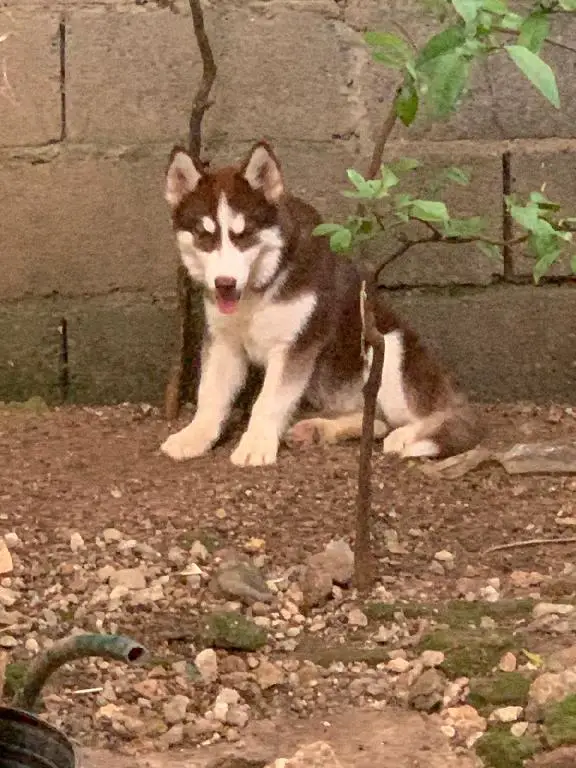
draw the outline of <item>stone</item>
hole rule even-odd
[[[343,768],[333,749],[328,743],[319,741],[305,746],[301,748],[288,760],[284,764],[285,768]]]
[[[366,627],[368,624],[368,619],[366,615],[358,608],[353,608],[349,613],[347,617],[348,624],[353,627]]]
[[[248,708],[244,706],[232,704],[233,705],[228,705],[226,716],[226,723],[241,729],[247,725],[249,718]]]
[[[437,709],[442,702],[446,680],[445,676],[435,669],[427,669],[410,687],[408,693],[408,701],[411,706],[420,711],[431,712]]]
[[[561,616],[565,616],[573,613],[576,609],[575,605],[567,604],[539,603],[534,606],[532,615],[534,619],[536,619],[553,614]]]
[[[493,721],[503,723],[513,723],[518,721],[521,717],[523,713],[523,708],[519,706],[509,706],[498,708],[492,711],[490,715],[490,720]]]
[[[285,682],[285,673],[275,664],[266,660],[262,660],[259,665],[255,670],[254,675],[259,686],[264,690],[281,685]]]
[[[11,635],[7,634],[0,634],[0,647],[8,649],[17,647],[19,645],[19,641]]]
[[[454,559],[454,555],[450,552],[446,550],[442,550],[435,553],[434,559],[442,563],[451,563]]]
[[[422,652],[420,656],[420,660],[425,667],[439,667],[443,663],[445,659],[445,654],[441,651],[427,650]]]
[[[108,528],[103,531],[102,536],[105,542],[108,543],[121,541],[124,537],[123,533],[118,530],[114,528]]]
[[[270,602],[273,596],[259,570],[252,564],[234,560],[230,562],[223,562],[216,572],[214,583],[221,592],[228,597],[238,598],[249,606],[255,602]]]
[[[199,652],[196,656],[194,661],[195,665],[199,672],[203,682],[208,683],[214,682],[218,677],[218,658],[216,652],[210,647]]]
[[[348,585],[352,578],[354,567],[354,554],[348,543],[342,538],[337,540],[332,540],[326,545],[324,553],[326,562],[331,572],[332,580],[335,584],[343,586]]]
[[[11,554],[5,539],[0,537],[0,575],[7,574],[11,573],[13,569],[13,562]]]
[[[146,578],[144,573],[141,568],[117,569],[109,578],[109,583],[112,588],[118,587],[122,587],[129,590],[138,590],[146,588]]]
[[[560,701],[568,695],[576,693],[576,667],[572,667],[558,673],[546,672],[538,676],[532,683],[529,690],[529,703],[538,707],[551,703]]]
[[[400,674],[406,672],[411,668],[411,664],[408,660],[404,658],[399,657],[390,660],[386,665],[386,669],[392,672]]]
[[[333,580],[331,571],[322,555],[322,554],[314,556],[316,559],[312,562],[309,561],[305,568],[301,583],[301,587],[304,597],[304,605],[310,608],[324,604],[332,595]]]
[[[209,559],[209,553],[207,548],[200,540],[195,540],[189,550],[189,555],[194,561],[198,561],[204,563]]]
[[[79,532],[73,532],[70,537],[70,548],[73,553],[76,553],[80,551],[85,549],[85,543],[83,538]]]
[[[576,645],[572,645],[572,646],[558,650],[545,659],[544,666],[546,671],[557,673],[572,667],[576,667]]]
[[[18,548],[23,544],[16,532],[7,532],[3,537],[6,544],[9,548],[14,549]]]
[[[556,749],[536,755],[535,758],[526,764],[526,768],[573,768],[576,764],[576,746],[563,746]]]
[[[467,739],[481,733],[485,732],[487,727],[487,720],[479,714],[474,707],[467,705],[445,708],[441,714],[442,720],[448,725],[452,726],[463,738]]]
[[[504,672],[514,672],[517,667],[517,659],[515,655],[511,652],[506,652],[501,658],[498,665],[499,669]]]
[[[19,597],[19,593],[12,589],[5,587],[0,586],[0,605],[8,608],[13,606],[17,601]]]
[[[544,442],[542,443],[520,443],[515,445],[507,451],[499,455],[498,459],[508,474],[569,474],[576,473],[576,443],[556,442]]]
[[[190,699],[186,696],[178,693],[163,705],[163,716],[166,722],[171,725],[181,723],[185,718]]]

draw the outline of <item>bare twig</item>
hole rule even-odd
[[[172,420],[177,417],[182,404],[189,395],[192,387],[193,372],[198,366],[199,351],[197,347],[192,319],[192,308],[194,299],[192,282],[186,269],[180,263],[177,274],[177,289],[180,332],[178,358],[172,369],[165,391],[165,414],[167,419]],[[189,0],[195,36],[202,60],[203,70],[201,81],[193,101],[189,121],[188,141],[190,154],[199,164],[204,165],[201,158],[202,145],[201,128],[204,115],[211,105],[209,98],[217,73],[217,69],[209,39],[205,29],[203,11],[199,0]]]
[[[511,542],[494,546],[484,551],[484,554],[489,554],[494,552],[524,547],[543,545],[552,545],[559,544],[576,543],[576,537],[567,537],[565,538],[537,538],[521,541]]]
[[[384,358],[384,337],[378,332],[373,309],[377,286],[373,275],[369,283],[363,282],[360,299],[363,335],[362,344],[362,354],[365,354],[364,343],[374,351],[368,379],[364,387],[364,403],[358,474],[355,550],[355,570],[354,579],[356,587],[362,591],[368,591],[374,579],[374,561],[371,544],[372,468],[371,464],[378,393],[381,383]],[[385,146],[395,126],[397,118],[395,99],[394,99],[376,140],[369,167],[367,179],[375,179],[380,172]]]

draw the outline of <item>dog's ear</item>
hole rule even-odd
[[[195,190],[203,174],[192,158],[183,147],[175,146],[171,152],[170,161],[166,176],[165,198],[172,208],[176,208],[183,199],[185,195]]]
[[[252,149],[242,168],[242,175],[254,190],[261,190],[268,201],[272,203],[278,203],[284,192],[284,185],[280,165],[272,149],[265,141],[257,143]]]

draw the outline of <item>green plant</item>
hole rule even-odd
[[[553,106],[559,109],[560,101],[555,74],[540,54],[544,44],[557,44],[548,38],[551,15],[576,11],[576,0],[537,0],[522,14],[511,11],[504,0],[433,0],[432,10],[444,28],[418,49],[410,40],[388,32],[367,32],[365,38],[375,61],[398,71],[400,80],[378,150],[381,158],[385,144],[397,120],[409,127],[421,111],[434,119],[446,119],[458,109],[466,95],[474,65],[490,56],[506,55]],[[354,168],[347,171],[352,188],[343,191],[344,196],[358,201],[358,210],[342,223],[325,222],[315,229],[315,234],[329,236],[332,249],[339,252],[349,252],[359,245],[384,233],[395,233],[399,242],[398,250],[377,269],[376,278],[384,266],[416,244],[434,242],[473,243],[487,256],[500,258],[503,247],[524,243],[535,260],[533,272],[536,283],[572,244],[572,229],[576,229],[576,218],[562,217],[559,205],[546,197],[543,189],[531,193],[526,201],[513,194],[505,200],[508,213],[521,232],[515,239],[506,241],[490,238],[485,233],[486,222],[479,216],[460,218],[453,215],[439,193],[447,183],[465,185],[470,181],[468,174],[460,168],[447,168],[440,174],[434,195],[424,198],[412,194],[403,189],[407,174],[419,173],[422,164],[410,158],[402,158],[394,163],[373,163],[367,179]],[[426,229],[426,236],[408,237],[406,224],[418,224]],[[572,268],[576,273],[576,250],[571,255]]]

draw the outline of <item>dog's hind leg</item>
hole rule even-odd
[[[297,422],[287,433],[285,440],[288,445],[333,444],[360,437],[362,432],[363,412],[355,412],[334,418],[325,418],[319,417],[307,419]],[[374,426],[374,435],[376,439],[384,438],[390,429],[385,422],[376,419]]]

